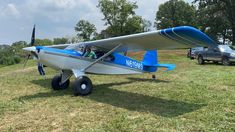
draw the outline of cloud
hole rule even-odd
[[[137,15],[140,15],[144,18],[151,21],[153,23],[155,19],[157,10],[158,10],[158,6],[161,4],[162,4],[167,1],[169,0],[148,0],[148,2],[147,2],[143,0],[130,0],[134,2],[136,1],[138,5],[139,8],[137,10],[137,12],[136,10]]]
[[[19,17],[20,15],[20,13],[14,4],[10,3],[6,5],[4,9],[3,7],[3,10],[1,12],[1,16],[10,16]]]
[[[0,18],[0,29],[7,32],[0,32],[0,43],[11,43],[15,41],[22,40],[29,40],[29,38],[32,26],[35,24],[37,25],[37,38],[50,38],[75,35],[74,27],[77,22],[82,19],[87,20],[96,25],[99,31],[103,29],[104,22],[101,20],[103,16],[97,8],[98,1],[90,0],[42,0],[38,1],[34,0],[21,0],[20,2],[17,0],[11,0],[12,3],[7,3],[7,1],[0,1],[0,6],[1,16],[5,16]],[[12,21],[12,15],[18,16],[18,19]],[[3,11],[1,10],[4,5]]]
[[[79,20],[84,19],[96,25],[98,32],[105,28],[103,20],[104,16],[96,6],[98,5],[98,0],[4,0],[6,1],[0,0],[0,29],[5,32],[0,32],[0,43],[10,43],[21,40],[29,41],[31,33],[32,27],[35,23],[37,26],[36,30],[37,34],[37,38],[50,38],[68,36],[75,35],[74,27]],[[163,3],[168,0],[129,0],[133,2],[136,1],[139,7],[136,11],[136,14],[142,16],[153,23],[155,19],[159,4]]]

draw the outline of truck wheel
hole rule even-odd
[[[198,56],[198,64],[202,65],[202,63],[203,65],[205,61],[204,61],[202,56],[200,56],[202,55]]]
[[[218,64],[220,62],[217,61],[213,61],[214,64]]]
[[[225,67],[226,66],[230,65],[230,62],[228,58],[227,57],[223,57],[222,59],[222,63]]]
[[[75,80],[74,87],[74,95],[77,96],[79,95],[84,96],[88,95],[92,92],[93,86],[91,80],[87,77],[86,76],[82,76]]]

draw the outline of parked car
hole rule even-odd
[[[223,65],[229,65],[233,62],[235,62],[235,48],[231,46],[225,45],[219,45],[215,48],[213,48],[209,47],[209,48],[202,51],[199,51],[197,56],[198,64],[203,64],[207,61],[213,61],[215,63],[222,62]]]
[[[200,51],[203,51],[205,49],[202,47],[194,47],[196,48],[191,48],[188,50],[187,57],[191,59],[196,59],[198,55],[199,50]]]

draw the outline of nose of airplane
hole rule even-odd
[[[32,52],[30,51],[36,52],[36,47],[34,46],[30,47],[23,48],[24,51],[27,51]]]
[[[32,55],[38,59],[38,55],[37,48],[34,46],[30,47],[23,48],[23,50],[29,52],[27,56],[29,57],[26,59],[29,59],[30,55]]]

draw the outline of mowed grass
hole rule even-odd
[[[178,66],[174,71],[168,72],[161,70],[155,74],[158,78],[155,80],[150,79],[152,74],[107,76],[89,75],[93,82],[94,88],[92,95],[84,97],[73,97],[71,85],[68,89],[61,91],[53,91],[50,86],[51,78],[59,72],[46,68],[47,75],[44,78],[38,75],[35,62],[31,61],[25,69],[22,69],[22,64],[5,67],[0,68],[0,131],[14,131],[18,130],[27,131],[235,131],[235,66],[231,66],[225,67],[221,65],[208,64],[201,66],[185,57],[186,51],[159,51],[159,61],[166,63],[174,63]],[[131,55],[138,59],[142,54],[132,53]],[[74,78],[71,78],[72,85]]]

